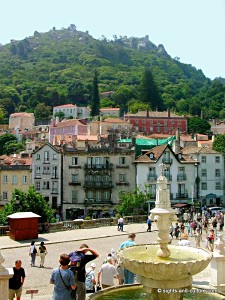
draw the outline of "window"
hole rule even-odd
[[[44,181],[43,184],[43,189],[47,190],[50,189],[50,185],[49,181]]]
[[[78,165],[78,157],[72,157],[72,165]]]
[[[58,178],[58,175],[57,166],[53,166],[52,169],[52,178]]]
[[[178,173],[180,174],[184,174],[185,172],[185,167],[178,167]]]
[[[152,196],[156,194],[156,184],[150,184],[148,187],[148,192],[151,194],[149,195],[153,195]]]
[[[37,154],[36,156],[36,160],[40,160],[40,154]]]
[[[18,180],[17,182],[17,175],[13,175],[12,178],[12,184],[17,184]]]
[[[36,191],[40,191],[40,181],[36,181],[35,183],[35,187]]]
[[[126,180],[126,174],[119,174],[119,182],[125,182]]]
[[[207,169],[202,169],[201,172],[201,176],[203,177],[207,177]]]
[[[3,175],[3,184],[7,184],[8,182],[8,176],[7,175]]]
[[[44,166],[43,169],[43,174],[50,174],[50,166]]]
[[[144,126],[142,126],[142,131],[145,131],[146,129],[146,127]]]
[[[94,198],[94,194],[93,191],[89,190],[87,193],[87,198],[89,199],[93,199]]]
[[[135,123],[138,124],[139,122],[139,120],[137,119],[135,119]]]
[[[215,162],[218,163],[220,163],[220,156],[216,156],[215,158]]]
[[[52,191],[53,193],[57,193],[58,191],[58,182],[57,181],[53,181],[52,184]]]
[[[201,158],[201,162],[204,163],[206,163],[206,156],[202,156]]]
[[[3,200],[6,200],[4,201],[8,200],[8,192],[3,192]]]
[[[57,160],[57,154],[53,154],[53,160]]]
[[[142,119],[142,124],[146,124],[146,119]]]
[[[77,203],[78,197],[78,191],[72,191],[72,203]]]
[[[207,190],[207,183],[206,182],[202,182],[201,186],[202,190]]]
[[[78,182],[79,174],[72,174],[72,182]]]
[[[119,165],[125,165],[126,163],[126,157],[119,157]]]
[[[216,169],[215,172],[215,177],[220,177],[221,175],[221,170],[220,169]]]
[[[108,191],[104,191],[103,194],[103,199],[106,200],[110,200],[110,192]]]
[[[40,172],[41,168],[40,166],[35,166],[35,177],[36,177],[40,176]]]
[[[24,175],[22,177],[22,184],[27,184],[27,177],[28,176]]]
[[[221,182],[215,182],[215,190],[221,190]]]
[[[49,151],[44,151],[44,163],[49,163]]]

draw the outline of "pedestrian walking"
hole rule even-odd
[[[180,228],[177,222],[176,224],[174,233],[177,240],[180,234]]]
[[[208,246],[210,251],[213,252],[214,250],[214,242],[215,238],[214,229],[212,229],[211,228],[210,233],[208,237]]]
[[[54,288],[52,300],[71,300],[71,290],[75,291],[76,287],[74,275],[72,271],[68,269],[70,261],[69,255],[65,254],[61,254],[59,260],[60,266],[54,269],[51,274],[50,279],[50,284],[54,284]]]
[[[124,220],[122,216],[118,219],[118,231],[123,231],[124,224]]]
[[[40,258],[40,267],[44,267],[45,258],[47,253],[46,245],[45,247],[43,240],[40,244],[39,249],[39,253],[38,251]]]
[[[13,277],[9,279],[9,300],[13,300],[16,295],[16,299],[19,300],[21,299],[22,291],[22,287],[24,283],[25,277],[25,272],[23,268],[21,267],[22,263],[21,260],[17,260],[15,261],[15,265],[13,268]]]
[[[107,263],[102,264],[102,265],[99,270],[98,275],[97,284],[98,286],[101,282],[101,285],[103,289],[114,285],[114,278],[115,276],[118,280],[118,283],[121,284],[120,276],[119,275],[116,268],[113,264],[113,260],[112,257],[108,257],[107,259]]]
[[[200,243],[202,239],[202,236],[200,228],[197,228],[196,231],[195,237],[196,247],[199,248],[200,248]]]
[[[99,255],[97,252],[90,248],[89,248],[87,244],[82,244],[79,249],[69,254],[70,260],[70,269],[73,273],[75,277],[77,289],[77,300],[85,300],[86,298],[85,278],[86,274],[85,267],[87,263],[97,258]],[[89,252],[91,254],[86,254]]]
[[[147,220],[147,224],[148,228],[147,226],[147,232],[151,232],[151,226],[152,222],[149,216]]]
[[[35,266],[35,262],[37,253],[37,249],[35,243],[35,241],[32,241],[29,249],[29,255],[31,256],[31,260],[30,264],[31,266]]]
[[[119,250],[123,250],[124,248],[136,245],[135,240],[136,235],[134,233],[130,233],[128,237],[128,238],[129,239],[121,244],[120,245]],[[124,284],[133,284],[134,282],[135,274],[128,270],[124,268]]]
[[[191,234],[191,229],[190,222],[188,222],[187,225],[188,236],[192,235]]]

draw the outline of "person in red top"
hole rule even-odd
[[[213,228],[212,230],[211,228],[210,233],[208,237],[208,243],[209,249],[212,253],[214,249],[214,243],[215,237]]]

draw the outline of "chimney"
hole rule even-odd
[[[170,109],[168,109],[168,118],[170,118]]]
[[[146,113],[146,117],[149,118],[149,108],[147,108]]]

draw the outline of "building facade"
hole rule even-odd
[[[153,133],[159,134],[159,133],[163,134],[174,135],[178,129],[182,132],[187,132],[187,122],[188,118],[183,116],[179,116],[170,112],[170,111],[166,112],[150,111],[147,110],[146,112],[139,112],[136,114],[131,114],[129,113],[124,116],[125,120],[129,121],[133,126],[135,126],[137,132],[141,132],[145,134],[155,134]]]
[[[65,118],[82,119],[88,118],[90,115],[90,109],[87,107],[78,107],[77,105],[69,104],[64,104],[66,105],[62,105],[53,107],[53,116],[55,116],[55,114],[61,112],[63,113]]]
[[[50,206],[51,207],[61,213],[62,203],[62,148],[54,146],[48,143],[46,143],[32,153],[32,183],[35,187],[36,191],[43,195],[43,196]]]
[[[31,183],[31,167],[32,161],[30,157],[21,157],[20,155],[16,155],[10,156],[2,155],[0,158],[0,207],[2,207],[15,197],[15,189],[18,189],[24,192],[27,192]]]
[[[9,120],[9,129],[13,129],[11,130],[17,129],[24,130],[33,129],[35,125],[35,118],[33,113],[20,112],[18,113],[14,113],[10,115]]]

